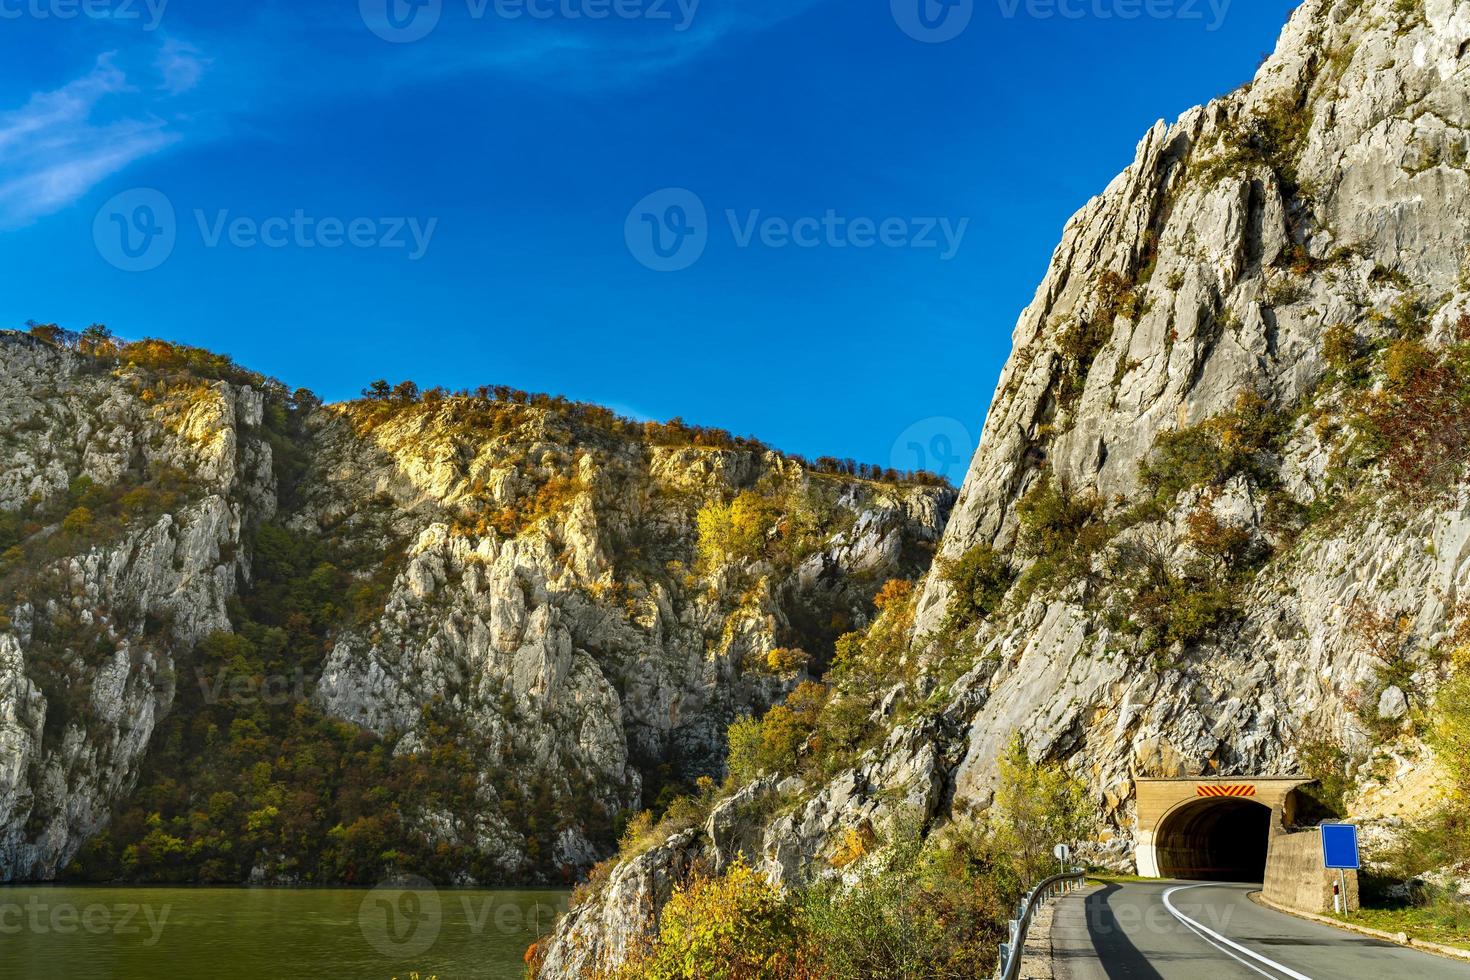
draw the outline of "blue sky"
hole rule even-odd
[[[126,337],[160,336],[228,352],[248,366],[339,399],[379,377],[458,387],[498,382],[612,405],[632,414],[718,425],[799,452],[913,466],[912,442],[952,458],[921,460],[958,478],[1006,356],[1016,315],[1030,299],[1066,219],[1128,163],[1146,127],[1246,81],[1293,6],[1281,0],[966,0],[948,11],[935,0],[413,0],[301,0],[230,5],[212,0],[0,0],[0,324],[48,319],[76,329],[99,320]]]

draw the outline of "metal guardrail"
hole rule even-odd
[[[1036,909],[1051,898],[1071,891],[1082,886],[1085,880],[1085,869],[1076,866],[1072,871],[1052,876],[1036,884],[1017,905],[1017,917],[1009,922],[1010,943],[1001,944],[996,980],[1016,980],[1019,976],[1028,932]]]

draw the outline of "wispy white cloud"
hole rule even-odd
[[[507,21],[490,14],[478,21],[447,20],[437,33],[415,44],[401,46],[420,74],[501,72],[536,78],[565,88],[599,90],[635,87],[712,54],[727,43],[767,30],[802,14],[826,0],[672,0],[647,7],[669,12],[669,20],[615,22],[552,18],[544,22]]]
[[[589,5],[583,0],[445,0],[416,9],[434,10],[432,31],[408,43],[388,43],[368,25],[377,21],[356,9],[344,17],[342,6],[315,7],[266,1],[252,8],[250,27],[210,39],[223,73],[249,71],[253,80],[264,74],[276,83],[264,98],[286,94],[294,101],[388,88],[458,76],[505,76],[574,93],[628,90],[657,81],[662,76],[718,52],[725,45],[775,27],[831,0],[644,0],[629,7],[649,15],[592,17],[575,13]],[[305,74],[296,68],[305,62],[317,69]]]
[[[0,112],[0,227],[19,227],[67,206],[114,173],[177,142],[182,137],[157,110],[158,90],[170,97],[195,86],[207,62],[190,45],[165,43],[157,59],[158,78],[150,94],[131,83],[127,73],[116,65],[116,53],[103,54],[88,73],[53,91],[33,93],[22,107]]]
[[[90,72],[53,91],[36,92],[19,108],[0,110],[0,228],[21,226],[68,206],[105,179],[140,160],[230,119],[230,129],[257,125],[282,106],[408,83],[434,83],[449,76],[497,76],[531,81],[573,93],[597,93],[637,87],[712,54],[726,43],[776,26],[828,0],[663,0],[656,8],[679,12],[674,21],[613,21],[563,17],[512,20],[496,15],[494,3],[444,3],[445,19],[431,35],[416,43],[395,45],[376,39],[358,15],[267,0],[228,32],[217,29],[205,34],[201,47],[176,37],[152,38],[124,52],[101,55]],[[201,102],[208,74],[210,101]],[[297,70],[308,62],[316,71]]]
[[[212,63],[211,59],[205,57],[199,49],[190,43],[176,39],[168,39],[160,49],[155,65],[161,77],[160,88],[171,95],[178,95],[191,90],[195,87]]]

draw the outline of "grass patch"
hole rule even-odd
[[[1345,922],[1391,933],[1405,933],[1412,939],[1447,945],[1470,951],[1470,905],[1445,897],[1422,906],[1407,905],[1394,908],[1370,908],[1357,911],[1342,917]]]

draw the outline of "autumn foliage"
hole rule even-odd
[[[1436,355],[1417,341],[1405,340],[1392,345],[1385,357],[1385,380],[1380,391],[1363,396],[1355,422],[1381,457],[1393,487],[1411,498],[1425,498],[1443,491],[1458,480],[1470,458],[1470,343],[1457,343]],[[1470,316],[1462,317],[1459,330],[1470,333]]]

